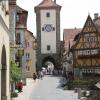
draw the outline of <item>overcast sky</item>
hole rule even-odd
[[[93,20],[94,16],[94,13],[100,13],[100,0],[55,0],[58,2],[56,3],[62,6],[61,13],[61,37],[62,39],[63,29],[68,28],[82,28],[85,22],[88,15],[89,13],[91,16]],[[34,10],[34,6],[38,5],[42,0],[17,0],[17,4],[21,7],[29,11],[28,18],[28,30],[32,31],[35,36],[36,36],[36,23]]]

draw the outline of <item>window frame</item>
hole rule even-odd
[[[47,18],[51,17],[50,16],[50,12],[47,12],[46,15]]]
[[[51,50],[51,46],[49,45],[47,45],[47,51],[50,51]]]

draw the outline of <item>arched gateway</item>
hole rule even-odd
[[[40,4],[35,7],[36,18],[37,32],[37,47],[38,45],[37,54],[37,69],[41,69],[42,66],[45,66],[43,65],[45,61],[49,60],[53,63],[55,68],[61,67],[60,66],[60,14],[61,6],[57,4],[56,5],[56,0],[55,1],[53,0],[43,0]]]
[[[6,82],[7,78],[6,80],[7,70],[6,57],[6,52],[4,44],[2,48],[1,61],[1,67],[2,65],[1,72],[1,100],[6,100],[6,88],[7,90]]]
[[[52,66],[55,68],[55,59],[50,56],[48,56],[44,58],[42,62],[42,67],[46,67],[46,68],[51,65]]]

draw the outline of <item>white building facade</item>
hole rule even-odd
[[[9,17],[8,13],[9,9],[9,1],[3,0],[1,1],[0,2],[0,100],[10,100],[10,90],[9,75],[9,55],[10,57],[9,52]]]
[[[36,18],[37,26],[37,46],[38,44],[37,53],[37,69],[41,69],[43,67],[47,65],[45,63],[49,61],[52,62],[55,67],[56,68],[60,67],[59,58],[60,58],[59,53],[60,55],[60,14],[61,6],[57,4],[56,5],[56,1],[48,0],[43,0],[40,4],[35,7]]]

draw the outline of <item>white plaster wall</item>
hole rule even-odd
[[[51,53],[56,53],[56,10],[52,9],[48,10],[42,10],[40,11],[41,15],[41,52],[42,54]],[[46,24],[52,24],[53,26],[54,28],[55,26],[55,31],[49,32],[42,31],[42,27]],[[47,45],[50,45],[51,46],[51,50],[49,52],[47,49]],[[46,17],[46,13],[49,12],[50,13],[50,17],[48,18]]]
[[[6,52],[6,60],[7,68],[6,72],[7,70],[6,79],[6,83],[7,91],[6,92],[7,96],[7,100],[10,100],[10,86],[9,79],[10,81],[9,74],[9,59],[10,61],[9,56],[10,56],[9,53],[9,32],[8,34],[2,24],[1,22],[0,25],[0,68],[1,66],[1,62],[2,50],[3,44],[5,46]],[[0,3],[0,15],[2,18],[7,27],[9,28],[9,15],[5,15],[7,14],[4,12],[8,10],[9,12],[9,8],[8,4],[9,6],[8,1],[5,1],[3,0],[3,2],[5,2],[6,7],[5,11],[2,10],[2,0]],[[0,71],[0,100],[1,100],[1,69]]]
[[[9,68],[10,61],[9,63],[10,59],[9,56],[10,58],[10,54],[9,49],[10,51],[9,44],[9,38],[6,34],[6,38],[4,39],[5,41],[6,53],[7,66],[7,77],[6,75],[7,79],[7,92],[8,100],[11,98],[9,98],[10,96],[10,82],[9,84],[10,80],[9,75],[10,77],[9,72],[10,71]]]
[[[21,29],[16,30],[16,33],[20,33],[20,43],[21,41],[20,47],[23,48],[25,47],[25,30],[23,28]],[[23,55],[21,61],[21,66],[22,70],[21,68],[22,72],[22,78],[25,79],[26,77],[25,73],[26,73],[25,67],[26,69],[25,65],[26,59],[25,60],[25,55]]]
[[[5,46],[5,49],[6,49],[6,63],[7,63],[7,74],[6,74],[6,80],[7,82],[6,82],[6,86],[7,86],[7,93],[6,94],[7,94],[7,96],[8,97],[7,100],[10,100],[10,84],[9,84],[9,57],[10,55],[9,55],[9,36],[8,35],[9,33],[6,32],[2,26],[2,24],[0,24],[0,65],[1,65],[2,46],[3,47],[3,44]],[[0,86],[1,86],[1,77],[0,77]],[[1,88],[0,88],[0,95],[1,95]],[[1,72],[0,72],[0,76],[1,76]],[[0,98],[0,99],[2,99]],[[1,96],[0,96],[1,97]]]
[[[1,64],[0,66],[0,98],[1,96]],[[1,100],[1,97],[0,99]]]
[[[9,7],[8,4],[9,6],[9,1],[7,0],[4,0],[0,1],[0,14],[2,17],[7,26],[9,27],[9,16],[7,14],[5,17],[5,11],[9,11]],[[5,2],[6,8],[3,12],[2,8],[2,2]]]
[[[27,31],[25,37],[26,37],[26,41],[29,42],[30,46],[29,44],[29,47],[26,47],[25,50],[25,55],[26,57],[26,53],[30,53],[30,61],[25,63],[27,64],[25,66],[29,65],[30,66],[30,70],[28,72],[26,69],[26,73],[27,77],[33,78],[31,77],[33,77],[33,73],[36,73],[36,50],[32,49],[34,48],[33,45],[33,44],[35,40]]]
[[[31,76],[33,76],[33,73],[36,73],[36,51],[31,49],[32,55],[31,59],[32,57],[32,67]]]

